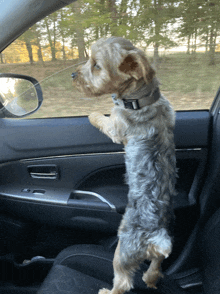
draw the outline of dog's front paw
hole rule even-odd
[[[98,293],[99,294],[109,294],[111,291],[107,289],[103,288],[104,289],[100,289]]]
[[[98,112],[95,112],[91,113],[88,117],[88,118],[91,124],[97,128],[100,128],[101,119],[103,118],[103,114],[102,114]]]

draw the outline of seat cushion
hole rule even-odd
[[[91,245],[76,245],[67,248],[60,253],[57,257],[55,261],[54,265],[62,265],[69,268],[74,269],[86,275],[96,278],[101,279],[107,283],[111,284],[113,279],[113,267],[112,263],[114,254],[114,252],[109,251],[105,250],[103,246]]]
[[[113,271],[113,266],[112,262],[114,253],[107,250],[103,246],[89,245],[78,245],[67,248],[58,255],[50,272],[37,294],[59,294],[63,293],[74,294],[97,294],[99,289],[103,288],[112,289]],[[154,294],[158,293],[167,294],[165,293],[174,294],[182,294],[186,293],[173,280],[166,276],[162,281],[158,283],[158,291],[147,289],[145,284],[142,280],[143,271],[146,271],[148,267],[146,264],[143,264],[135,277],[134,289],[129,292],[138,294],[143,293]]]
[[[111,285],[99,280],[94,278],[88,275],[82,273],[78,271],[67,267],[62,265],[55,265],[47,277],[38,293],[41,294],[59,294],[64,293],[62,294],[68,293],[79,294],[87,294],[98,293],[99,289],[104,287],[110,289]]]
[[[37,294],[46,294],[52,293],[56,294],[67,293],[81,294],[92,293],[98,293],[99,289],[103,288],[111,288],[113,277],[113,269],[112,262],[114,253],[104,250],[103,246],[89,245],[75,245],[63,250],[57,257],[49,274]]]

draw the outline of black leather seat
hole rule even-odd
[[[106,252],[102,246],[86,245],[77,245],[68,248],[61,252],[57,257],[49,274],[38,293],[41,294],[52,293],[56,294],[61,293],[74,293],[76,294],[97,293],[100,287],[109,287],[112,279],[113,273],[112,265],[113,253]]]
[[[201,256],[203,271],[203,283],[204,293],[211,294],[220,294],[220,209],[218,209],[214,215],[210,218],[206,225],[202,235],[201,246]]]
[[[91,245],[77,245],[68,248],[61,252],[56,259],[52,268],[49,274],[37,294],[62,294],[69,293],[78,294],[89,294],[98,293],[98,290],[104,287],[111,289],[113,277],[113,271],[112,262],[114,252],[110,252],[101,246]],[[213,294],[220,294],[220,209],[210,218],[203,232],[201,243],[201,257],[203,269],[203,281],[204,293]],[[135,280],[135,288],[131,291],[136,294],[143,293],[157,293],[166,294],[164,293],[174,294],[189,293],[181,289],[172,278],[167,276],[158,283],[158,291],[147,289],[141,278],[143,271],[147,269],[147,265],[144,264],[140,272],[137,273]]]
[[[112,263],[114,252],[109,252],[103,246],[89,245],[78,245],[67,248],[58,255],[50,272],[37,294],[63,294],[67,293],[80,294],[87,294],[98,293],[99,289],[104,288],[111,289],[113,277],[113,268]],[[174,281],[167,277],[158,284],[158,289],[157,293],[181,294],[186,292],[181,289]],[[142,265],[141,271],[137,273],[135,280],[135,288],[131,293],[155,293],[155,290],[151,290],[147,289],[142,279],[143,270],[147,270],[147,265]]]

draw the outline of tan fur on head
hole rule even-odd
[[[80,66],[77,70],[78,77],[74,81],[79,90],[84,92],[90,96],[94,96],[111,93],[118,93],[120,97],[124,93],[128,93],[137,87],[137,83],[142,79],[146,83],[151,83],[155,73],[148,61],[144,53],[140,50],[133,46],[131,42],[125,39],[118,37],[110,37],[112,38],[98,40],[91,48],[91,56],[85,65]]]

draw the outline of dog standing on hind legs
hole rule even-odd
[[[172,203],[172,198],[175,193],[176,167],[175,149],[173,132],[175,123],[175,114],[168,100],[160,94],[159,84],[155,76],[155,72],[149,63],[143,51],[138,49],[129,41],[119,37],[113,37],[106,39],[99,39],[91,48],[91,57],[85,64],[81,66],[72,75],[74,83],[79,90],[90,96],[98,96],[104,94],[114,94],[114,100],[115,105],[109,118],[100,113],[93,113],[88,117],[91,123],[116,143],[123,143],[125,147],[126,181],[129,186],[128,203],[118,231],[119,241],[115,253],[113,262],[114,272],[114,284],[112,290],[102,289],[99,294],[122,294],[130,290],[133,286],[133,277],[140,264],[145,260],[151,261],[149,268],[143,275],[143,280],[149,288],[155,288],[159,278],[163,277],[160,268],[163,259],[168,257],[172,250],[172,240],[168,228],[173,216]]]

